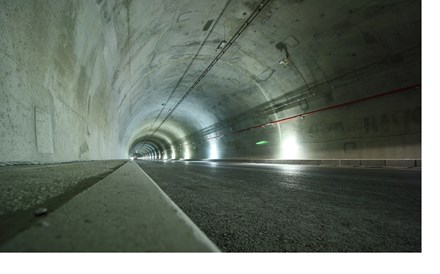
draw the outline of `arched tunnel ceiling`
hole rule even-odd
[[[386,35],[400,30],[384,30],[383,26],[392,20],[397,26],[417,32],[418,25],[411,26],[418,17],[411,14],[418,11],[412,7],[418,5],[417,1],[334,1],[289,1],[283,0],[257,1],[128,1],[129,9],[123,30],[128,29],[126,56],[119,72],[114,75],[114,82],[119,91],[121,119],[120,124],[126,126],[121,131],[121,138],[131,145],[139,141],[154,140],[153,135],[167,135],[169,139],[174,140],[234,116],[244,109],[249,109],[278,97],[289,91],[302,88],[340,76],[380,60],[388,54],[400,52],[419,44],[389,44]],[[265,6],[200,82],[164,122],[170,112],[219,53],[222,41],[228,42],[260,5]],[[394,49],[390,53],[375,37]],[[402,40],[413,32],[398,33]],[[285,57],[289,64],[279,64]]]
[[[420,156],[421,62],[421,0],[220,0],[157,0],[29,1],[2,0],[0,4],[0,30],[2,34],[0,58],[0,134],[2,138],[0,158],[4,161],[67,161],[125,158],[141,149],[171,153],[182,159],[182,154],[191,155],[190,159],[207,159],[213,150],[232,159],[279,158],[287,140],[298,142],[301,149],[288,157],[297,158],[416,158]],[[331,109],[301,122],[289,118]],[[334,106],[363,102],[365,98],[375,99],[362,104],[333,111]],[[358,148],[353,154],[347,155],[346,143],[352,142]],[[266,141],[265,145],[258,145],[258,141]]]

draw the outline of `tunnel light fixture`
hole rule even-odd
[[[261,141],[256,142],[256,145],[261,145],[268,144],[268,141],[263,140]]]
[[[289,60],[286,58],[284,58],[280,60],[279,63],[281,65],[285,65],[289,64]]]
[[[224,39],[223,42],[222,40],[218,46],[217,46],[216,50],[218,50],[223,49],[226,45],[227,43]]]
[[[216,141],[212,141],[210,142],[209,159],[217,159],[219,158],[219,154],[218,150],[217,143]]]
[[[166,151],[162,153],[164,154],[163,155],[162,159],[164,160],[168,160],[168,155]]]
[[[190,147],[186,144],[184,146],[184,152],[183,157],[186,161],[186,159],[190,159],[191,157]]]
[[[293,159],[298,157],[299,147],[298,143],[295,137],[296,136],[287,136],[289,137],[285,137],[282,143],[281,150],[281,158],[284,159]]]

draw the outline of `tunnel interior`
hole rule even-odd
[[[34,0],[0,0],[0,227],[0,251],[190,252],[422,252],[421,166],[422,162],[422,19],[420,0],[220,0]]]
[[[194,0],[178,1],[137,0],[109,1],[15,1],[3,0],[0,11],[1,53],[0,162],[56,162],[90,160],[139,158],[146,159],[321,159],[421,159],[421,1],[287,1],[283,0],[211,1]]]

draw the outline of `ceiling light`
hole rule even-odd
[[[223,42],[222,40],[216,49],[218,49],[216,50],[223,49],[227,43],[224,39]]]
[[[280,60],[279,63],[281,65],[287,65],[289,62],[290,61],[286,58],[284,58]]]

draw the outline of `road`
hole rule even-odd
[[[207,235],[222,251],[229,252],[421,252],[421,170],[411,169],[358,168],[320,167],[291,165],[172,161],[136,161],[139,165],[164,191]]]

